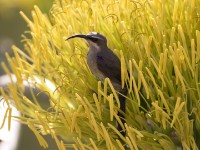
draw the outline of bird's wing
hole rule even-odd
[[[121,64],[119,58],[110,50],[109,50],[105,52],[99,52],[96,57],[97,57],[97,66],[99,70],[103,73],[105,77],[108,77],[111,81],[120,83],[121,85]]]

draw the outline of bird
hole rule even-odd
[[[115,90],[119,93],[118,96],[120,103],[120,108],[121,112],[119,111],[118,110],[118,115],[123,125],[126,123],[124,116],[126,108],[126,100],[125,95],[127,95],[127,89],[125,86],[122,90],[121,69],[121,64],[120,59],[116,56],[112,50],[108,48],[107,44],[107,40],[105,36],[104,35],[97,32],[91,32],[87,34],[75,34],[71,36],[66,39],[67,40],[74,38],[82,38],[86,40],[88,44],[89,48],[87,55],[87,63],[92,74],[99,80],[103,83],[104,83],[105,78],[109,78]],[[117,128],[120,133],[124,136],[126,136],[126,133],[118,122],[117,123]]]

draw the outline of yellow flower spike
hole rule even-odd
[[[166,122],[167,124],[169,117],[170,119],[169,115],[170,114],[168,114],[164,111],[158,106],[158,101],[154,102],[151,104],[155,107],[156,119],[155,117],[156,121],[157,121],[161,123],[162,123],[164,129],[166,129]]]
[[[150,17],[150,20],[153,27],[154,32],[155,30],[155,35],[154,33],[156,40],[157,38],[160,42],[161,39],[161,36],[159,28],[157,25],[155,18]]]
[[[191,41],[191,51],[192,55],[191,53],[192,57],[191,59],[192,63],[192,70],[195,70],[196,54],[195,47],[195,41],[193,38]],[[193,71],[193,75],[194,77],[194,73]]]
[[[135,79],[133,77],[133,85],[134,93],[136,96],[138,104],[139,107],[141,103],[140,98],[138,91],[139,91],[138,87],[137,87]]]
[[[81,96],[76,93],[75,96],[76,94],[76,99],[81,105],[85,105],[85,101],[84,100]]]
[[[104,79],[107,80],[108,84],[110,87],[116,101],[117,101],[118,107],[120,107],[119,99],[115,90],[112,84],[113,83],[111,83],[109,78]]]
[[[168,59],[167,61],[168,57],[167,59],[168,55],[168,49],[166,49],[164,50],[163,59],[163,63],[162,70],[162,74],[165,74],[165,72],[167,68],[167,63]]]
[[[92,138],[89,138],[90,141],[94,149],[94,150],[98,150],[97,146],[96,145]]]
[[[147,99],[149,99],[150,93],[149,92],[149,88],[147,83],[142,72],[143,71],[139,71],[139,75],[141,78],[141,80],[143,84],[147,97]]]
[[[75,112],[74,111],[72,118],[71,128],[71,132],[73,132],[75,129],[77,117],[78,114]]]
[[[11,81],[12,83],[13,81],[13,79],[10,71],[7,66],[6,66],[4,62],[1,62],[1,65],[6,74],[8,75]]]
[[[2,97],[4,97],[0,99],[0,101],[4,100],[6,104],[6,105],[9,109],[10,107],[11,109],[9,101],[9,96],[7,95],[6,94],[3,88],[1,87],[0,86],[0,91]]]
[[[98,99],[97,98],[96,94],[94,92],[93,96],[94,102],[95,100],[95,105],[96,105],[99,119],[102,120],[102,115],[100,103]]]
[[[25,73],[24,68],[22,64],[22,60],[15,49],[13,51],[16,59],[17,65],[18,63],[19,69],[20,69],[22,74],[24,74]],[[20,84],[22,82],[21,80]]]
[[[106,78],[104,82],[104,91],[103,89],[104,95],[104,103],[106,103],[107,96],[107,92],[108,88],[107,89],[108,83],[108,79]]]
[[[154,43],[155,46],[158,53],[162,52],[161,51],[161,46],[157,40],[157,38],[153,37]],[[151,58],[151,57],[150,56],[150,58]],[[149,60],[148,59],[148,61],[149,61]]]
[[[60,150],[66,150],[64,142],[61,140],[60,143]]]
[[[178,1],[180,0],[175,0],[174,5],[173,14],[173,18],[172,16],[173,20],[173,25],[175,26],[177,24],[178,16],[176,15],[180,14],[178,12]]]
[[[62,141],[59,141],[59,140],[56,135],[54,131],[53,132],[52,130],[51,135],[55,141],[57,145],[59,150],[65,150],[65,147]]]
[[[162,117],[161,121],[163,126],[163,129],[166,129],[167,125],[166,126],[167,122],[167,119],[170,118],[168,114],[166,112],[162,111]]]
[[[131,150],[133,147],[133,150],[138,150],[137,143],[136,145],[136,140],[134,136],[131,135],[133,134],[128,133],[129,138],[128,142],[128,144],[130,139],[131,143],[131,148],[132,146]]]
[[[34,26],[33,22],[29,19],[28,18],[21,10],[20,13],[20,14],[27,23],[32,31],[34,30]]]
[[[182,76],[180,71],[176,65],[174,69],[175,69],[175,73],[178,80],[179,79],[181,83],[182,87],[182,90],[184,94],[186,91],[186,85],[185,85],[183,76]]]
[[[148,62],[151,57],[150,54],[151,56],[150,50],[148,45],[150,44],[148,42],[149,38],[148,40],[146,36],[142,36],[142,42],[144,46],[147,58],[148,58]]]
[[[177,110],[180,105],[181,99],[179,96],[176,101],[176,106],[175,104],[174,112]]]
[[[141,59],[139,62],[139,70],[142,71],[143,65],[143,61]]]
[[[131,132],[131,128],[126,125],[125,124],[126,128],[126,131],[127,129],[128,136],[132,144],[131,144],[134,148],[134,150],[138,150],[138,148],[136,142],[137,141],[136,136],[134,132]]]
[[[190,148],[187,144],[186,141],[183,141],[183,146],[184,146],[186,150],[190,150]]]
[[[144,68],[148,71],[147,72],[149,75],[154,85],[157,92],[158,92],[158,84],[157,86],[156,81],[154,77],[153,76],[153,75],[150,70],[146,67]]]
[[[123,122],[122,124],[121,118],[118,117],[120,116],[118,116],[116,111],[113,111],[113,114],[115,118],[119,124],[123,129],[124,131],[125,129]]]
[[[117,139],[116,140],[116,141],[120,149],[121,150],[125,150],[125,149],[121,142]]]
[[[37,17],[42,19],[43,21],[44,22],[39,22],[41,27],[46,28],[45,24],[46,22],[46,18],[44,18],[44,16],[40,10],[37,5],[34,5],[34,9]],[[37,18],[37,20],[38,20],[38,19]]]
[[[184,60],[186,60],[187,55],[186,53],[186,57],[184,56],[183,51],[184,50],[185,51],[181,45],[180,46],[180,42],[178,42],[178,53],[179,59],[178,57],[179,61],[179,67],[184,71],[185,71],[186,65],[186,63],[184,62],[188,62]]]
[[[71,123],[72,117],[72,113],[71,113],[65,109],[62,109],[62,112],[66,120],[70,125]],[[83,105],[79,106],[82,107],[82,106]],[[69,120],[69,118],[70,118],[70,119]]]
[[[59,119],[63,122],[64,126],[67,130],[68,131],[70,131],[70,123],[66,122],[70,119],[63,118],[65,117],[61,114],[59,114]]]
[[[134,59],[132,59],[132,63],[133,63],[135,68],[137,69],[138,75],[138,87],[137,85],[138,89],[139,90],[140,90],[142,81],[141,80],[141,75],[140,77],[139,72],[141,68],[139,68],[139,67]],[[139,64],[140,64],[140,63],[139,62]]]
[[[127,142],[126,141],[125,137],[121,135],[121,134],[116,128],[116,127],[108,123],[108,125],[116,134],[117,132],[117,134],[123,142]]]
[[[127,93],[130,93],[133,89],[133,74],[132,63],[130,59],[129,61],[129,75],[130,73],[129,77],[130,75],[129,80],[129,84],[128,82],[129,86],[129,90],[128,88],[129,92]]]
[[[174,42],[175,33],[176,29],[175,27],[172,27],[170,37],[170,45],[172,46]]]
[[[130,133],[128,133],[130,141],[131,141],[131,145],[133,145],[134,149],[135,150],[139,150],[137,144],[137,142],[135,138],[136,137],[130,136]]]
[[[127,143],[130,148],[130,150],[134,150],[134,146],[132,142],[131,144],[131,141],[129,137],[126,137],[126,139]]]
[[[43,127],[43,129],[45,133],[49,133],[51,129],[49,127],[46,123],[45,117],[41,115],[38,111],[35,111],[36,116],[38,120]]]
[[[38,140],[40,144],[43,148],[48,148],[48,144],[45,140],[36,129],[35,130],[34,124],[30,123],[32,122],[26,122],[28,123],[28,127],[32,130]]]
[[[152,102],[152,105],[155,109],[155,120],[159,122],[160,122],[160,113],[162,110],[158,105],[158,101],[154,101],[156,102]]]
[[[13,98],[15,103],[15,107],[18,109],[20,109],[22,105],[21,106],[20,97],[18,95],[17,91],[16,93],[17,89],[17,86],[16,85],[11,83],[10,85],[10,83],[6,86],[8,86],[10,93],[12,93]]]
[[[16,52],[19,56],[19,58],[22,57],[25,59],[19,59],[19,60],[24,62],[22,63],[27,63],[28,65],[28,62],[26,62],[26,59],[31,62],[34,61],[30,58],[31,57],[26,54],[21,50],[14,45],[12,47],[13,51],[17,51]]]
[[[179,82],[179,81],[177,73],[175,69],[174,70],[176,76],[175,77],[175,82],[177,86]],[[175,60],[177,59],[173,57],[175,56],[172,56],[173,61],[173,65],[176,66],[177,66],[177,64]]]
[[[127,75],[127,71],[125,59],[122,51],[120,51],[121,61],[121,76],[122,86],[122,90],[124,88],[125,84],[126,77]]]
[[[8,112],[8,131],[10,131],[11,125],[12,112],[12,108],[7,108],[6,112],[7,110]]]
[[[136,69],[138,70],[136,71],[140,71],[139,67],[135,60],[133,59],[132,58],[132,62],[135,68]]]
[[[163,71],[163,56],[164,58],[163,53],[160,54],[160,59],[158,64],[158,68],[162,74]]]
[[[95,109],[93,108],[91,104],[86,97],[83,97],[83,99],[85,103],[88,107],[90,111],[95,113],[96,114],[97,113]]]
[[[34,31],[37,36],[35,39],[41,41],[39,40],[41,40],[41,34],[42,34],[40,30],[40,26],[39,21],[38,19],[35,11],[32,11],[32,14],[34,26],[35,28],[34,27],[35,30]],[[39,44],[38,47],[39,49]],[[38,39],[36,39],[36,38],[37,38]]]
[[[105,98],[104,105],[106,103],[108,99],[108,95],[105,95],[103,91],[99,90],[98,89],[99,94],[100,94]]]
[[[167,48],[165,47],[166,45],[166,35],[164,33],[162,39],[163,37],[163,46],[164,44],[163,49]]]
[[[141,140],[142,136],[143,137],[145,136],[139,131],[138,130],[131,127],[130,126],[130,130],[131,132],[135,132],[137,135],[135,136],[139,139],[137,140]]]
[[[166,85],[162,72],[161,74],[161,70],[159,70],[158,66],[155,61],[151,58],[152,59],[150,59],[154,66],[158,74],[158,76],[162,81],[164,88]]]
[[[9,108],[9,106],[6,110],[5,114],[3,118],[2,123],[0,127],[0,129],[2,129],[6,121],[7,118],[8,120],[7,119],[8,122],[8,131],[10,131],[11,125],[11,119],[12,115],[11,117],[12,112],[12,108]]]
[[[77,146],[74,144],[73,145],[74,150],[79,150]]]
[[[12,70],[16,77],[16,79],[18,82],[18,87],[19,85],[22,89],[22,81],[21,76],[23,75],[20,74],[18,66],[16,65],[17,63],[16,64],[16,59],[13,58],[13,59],[7,54],[9,53],[6,53],[6,57]],[[10,71],[8,69],[4,64],[3,62],[2,65],[2,66],[5,71],[10,77],[10,78],[13,83],[13,79],[12,79]]]
[[[86,118],[89,120],[91,120],[90,110],[86,105],[82,105],[84,106]]]
[[[101,121],[100,125],[102,129],[103,135],[104,133],[104,138],[106,142],[107,148],[110,150],[114,150],[115,145],[112,144],[110,137],[105,127]]]
[[[86,150],[85,146],[77,136],[77,142],[79,145],[81,149],[82,150]]]
[[[136,49],[137,55],[139,58],[137,59],[142,60],[143,58],[140,47],[139,46],[138,42],[135,42]]]
[[[170,109],[168,105],[167,101],[164,96],[162,91],[158,89],[158,93],[161,99],[161,101],[164,105],[168,114],[170,114]]]
[[[108,96],[109,101],[110,111],[110,120],[113,121],[113,117],[114,105],[113,98],[113,94],[110,94],[109,98]]]
[[[180,97],[178,97],[176,103],[173,114],[173,118],[170,125],[172,128],[174,124],[176,120],[177,120],[180,113],[182,109],[185,104],[185,102],[180,103],[180,99],[181,101]]]
[[[180,35],[184,49],[187,50],[187,48],[185,36],[181,25],[179,23],[178,27],[178,31]]]
[[[82,137],[82,132],[79,126],[77,125],[78,124],[78,121],[76,122],[76,125],[74,129],[74,133],[76,133],[78,137]],[[80,116],[79,116],[80,117]],[[78,119],[77,120],[78,120]]]
[[[197,47],[196,58],[196,63],[200,61],[200,31],[197,30],[196,33],[196,37],[197,45],[196,43]]]
[[[93,127],[94,125],[94,130],[97,136],[97,139],[99,142],[100,138],[100,134],[99,129],[97,123],[93,114],[91,112],[91,120]]]

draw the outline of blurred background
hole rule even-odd
[[[25,31],[29,30],[26,23],[22,18],[19,13],[19,11],[23,11],[30,19],[31,17],[31,10],[33,10],[33,6],[36,5],[40,8],[42,12],[46,13],[48,15],[49,10],[52,4],[52,0],[0,0],[0,62],[2,61],[6,61],[5,58],[4,53],[7,52],[12,55],[11,45],[12,46],[13,44],[22,49],[23,49],[23,44],[21,41],[21,36]],[[3,74],[2,67],[0,70],[0,75],[2,75]]]
[[[29,30],[29,29],[26,23],[22,18],[18,12],[23,11],[30,19],[31,17],[31,10],[33,10],[33,6],[36,5],[39,7],[42,12],[48,14],[50,8],[53,0],[0,0],[0,63],[4,62],[7,64],[5,56],[5,52],[9,53],[12,57],[12,48],[11,50],[12,45],[16,45],[18,47],[23,50],[23,44],[21,36],[25,31]],[[3,145],[5,144],[8,146],[10,145],[10,149],[7,146],[6,149],[7,150],[40,150],[44,148],[41,148],[35,136],[30,130],[30,129],[25,126],[20,124],[21,128],[14,128],[13,126],[13,131],[9,133],[6,126],[2,129],[0,129],[0,134],[4,136],[0,136],[0,150],[3,150]],[[53,138],[46,136],[47,143],[50,143],[48,150],[56,150],[57,148],[55,141],[51,139]],[[11,141],[10,143],[8,141],[12,139],[11,136],[14,137],[16,136],[17,143],[17,147],[15,148],[12,147],[11,144],[15,142]],[[6,78],[3,79],[4,74],[5,74],[0,64],[0,78],[0,82],[5,81]],[[0,111],[4,112],[5,110],[6,109],[1,106],[0,107]],[[2,122],[1,118],[0,117],[0,126]],[[7,133],[8,135],[7,139],[4,139],[6,136]],[[17,135],[19,131],[19,136],[17,136]],[[15,124],[14,122],[13,125]]]

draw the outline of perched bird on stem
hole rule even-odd
[[[103,82],[104,82],[105,78],[109,78],[112,84],[116,91],[120,93],[118,95],[120,103],[120,108],[123,113],[125,113],[126,105],[126,100],[124,96],[127,94],[127,89],[125,86],[122,90],[121,79],[121,64],[119,58],[114,54],[112,50],[110,50],[107,46],[107,41],[106,37],[99,33],[95,32],[89,32],[91,33],[85,35],[83,34],[77,34],[73,35],[66,39],[67,40],[71,39],[72,38],[82,38],[86,40],[88,42],[89,46],[89,50],[87,56],[87,63],[93,75],[99,80]],[[117,123],[117,128],[120,133],[121,133],[124,137],[126,133],[122,128],[118,121]],[[119,111],[118,110],[118,115],[120,118],[122,123],[124,124],[125,122],[124,115]]]

